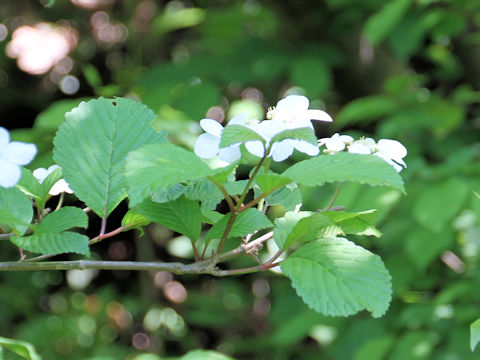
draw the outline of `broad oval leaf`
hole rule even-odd
[[[324,238],[306,244],[281,263],[281,267],[284,274],[291,279],[293,287],[306,304],[314,310],[323,314],[333,316],[350,316],[364,309],[372,313],[372,317],[381,317],[389,307],[392,292],[391,278],[381,259],[367,250],[343,238]]]
[[[47,215],[37,226],[35,232],[48,233],[57,233],[76,227],[87,228],[88,224],[88,217],[86,213],[80,209],[76,207],[67,206],[62,208]]]
[[[239,125],[227,125],[224,129],[221,136],[220,148],[224,148],[235,144],[244,143],[248,141],[253,141],[258,140],[265,144],[265,139],[260,135],[254,131],[245,126]]]
[[[309,186],[317,186],[329,182],[342,182],[349,181],[356,182],[373,186],[387,186],[405,192],[403,180],[393,167],[389,165],[383,160],[376,156],[370,155],[354,154],[345,152],[341,152],[334,155],[323,155],[302,161],[294,165],[285,171],[282,175],[289,178],[294,182]]]
[[[200,208],[198,201],[189,200],[182,197],[173,201],[165,203],[157,203],[147,199],[143,202],[137,205],[135,208],[141,214],[145,216],[152,221],[163,225],[170,229],[187,236],[193,241],[196,241],[199,237],[201,230],[201,222],[202,218]]]
[[[100,98],[83,103],[65,115],[66,119],[60,127],[54,140],[54,159],[62,167],[66,180],[79,199],[83,201],[99,216],[108,216],[121,201],[127,196],[126,185],[123,174],[127,154],[145,144],[166,142],[166,132],[157,133],[150,125],[155,116],[153,112],[145,106],[135,101],[122,98],[108,99]]]
[[[90,252],[88,242],[88,237],[77,233],[66,231],[68,232],[56,233],[36,233],[31,236],[25,237],[17,237],[11,238],[11,241],[19,247],[28,251],[41,254],[49,254],[53,255],[67,253],[76,253],[89,256]]]
[[[218,173],[221,169],[213,170],[193,153],[171,143],[163,143],[146,145],[130,153],[127,158],[126,165],[126,175],[130,205],[132,207],[141,202],[153,193],[162,189],[166,189],[181,182],[203,178]]]
[[[5,224],[11,227],[17,235],[23,235],[27,229],[33,217],[33,208],[31,202],[27,196],[18,189],[13,187],[11,188],[6,188],[0,187],[0,224]]]
[[[260,174],[256,176],[255,181],[260,187],[264,193],[269,193],[286,185],[292,182],[290,179],[274,173],[269,173],[267,174]]]
[[[315,135],[314,130],[308,127],[303,127],[305,128],[301,128],[291,129],[285,130],[275,135],[271,140],[271,144],[282,141],[288,139],[302,140],[312,144],[316,146],[318,140]]]

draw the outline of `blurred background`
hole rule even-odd
[[[52,165],[52,139],[65,114],[81,101],[94,97],[126,96],[143,102],[157,114],[154,127],[168,130],[171,141],[190,149],[200,132],[199,120],[206,116],[221,121],[243,111],[262,119],[265,110],[287,94],[302,94],[311,98],[311,107],[328,111],[334,119],[333,124],[316,124],[318,138],[335,133],[397,139],[408,147],[407,168],[401,174],[406,181],[407,197],[391,190],[344,184],[337,203],[352,211],[379,208],[377,223],[384,235],[381,239],[351,238],[381,256],[393,278],[394,298],[386,317],[374,319],[364,312],[349,318],[325,317],[310,310],[295,294],[286,278],[270,273],[218,279],[204,276],[176,276],[166,273],[92,271],[0,273],[0,335],[31,341],[46,360],[173,359],[195,348],[214,349],[238,359],[312,360],[323,359],[347,360],[414,359],[457,360],[480,359],[469,347],[469,324],[480,316],[480,199],[473,194],[480,191],[480,2],[473,0],[327,0],[323,1],[191,0],[158,1],[148,0],[0,0],[0,125],[9,129],[16,140],[36,143],[40,151],[31,168]],[[129,232],[94,246],[93,259],[191,261],[187,240],[159,226],[151,226],[141,235]],[[317,209],[327,204],[333,187],[304,190],[304,209]],[[16,260],[18,253],[11,243],[3,243],[0,261]],[[115,228],[127,205],[115,211],[109,226]],[[92,232],[98,231],[97,220],[91,217]]]

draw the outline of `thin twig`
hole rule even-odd
[[[337,186],[333,195],[326,207],[325,210],[329,210],[332,207],[336,200],[339,194],[342,184],[343,183],[339,183]]]

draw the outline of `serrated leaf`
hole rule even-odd
[[[266,216],[266,215],[254,208],[249,208],[238,215],[228,236],[228,238],[237,237],[242,237],[255,231],[274,226]],[[229,212],[213,226],[209,231],[204,242],[208,244],[211,239],[218,239],[222,237],[224,233],[231,214]]]
[[[275,225],[274,230],[274,240],[277,245],[280,249],[284,248],[288,236],[291,232],[294,226],[303,218],[311,216],[314,213],[307,211],[302,211],[300,212],[287,212],[284,216],[280,218],[276,218],[274,221]]]
[[[68,206],[60,209],[51,213],[46,216],[42,220],[36,227],[35,232],[42,233],[57,233],[76,227],[87,228],[88,224],[88,217],[86,213],[77,207],[72,207]]]
[[[298,241],[309,242],[319,237],[328,235],[333,236],[343,234],[342,229],[330,218],[320,213],[316,213],[302,218],[295,224],[285,240],[283,248],[286,249]]]
[[[372,313],[372,317],[380,317],[385,313],[391,300],[391,278],[381,259],[367,250],[343,238],[326,238],[310,242],[302,247],[281,263],[282,272],[290,278],[297,293],[309,307],[316,311],[328,316],[350,316],[364,309]]]
[[[301,192],[296,183],[290,183],[284,187],[274,191],[272,194],[266,197],[266,202],[270,205],[280,205],[284,207],[286,211],[292,211],[296,209],[300,205],[301,205],[303,200]]]
[[[141,228],[139,227],[145,226],[151,223],[150,219],[143,215],[138,212],[138,211],[134,209],[131,209],[127,211],[122,220],[121,225],[128,228],[128,230],[132,228]]]
[[[260,135],[254,131],[244,126],[238,125],[227,125],[222,132],[220,144],[220,148],[224,148],[235,144],[244,143],[248,141],[253,141],[258,140],[265,144],[265,139]]]
[[[215,211],[203,208],[201,208],[202,219],[202,223],[207,223],[212,225],[216,223],[221,220],[224,216],[224,215]]]
[[[151,193],[168,188],[179,183],[202,178],[220,173],[223,169],[211,169],[200,159],[193,153],[171,143],[156,144],[146,145],[130,153],[127,158],[126,163],[126,176],[130,205],[132,207],[149,197]]]
[[[0,337],[0,349],[2,347],[11,351],[27,360],[42,360],[40,356],[35,349],[33,345],[29,343],[24,341]]]
[[[473,352],[480,341],[480,318],[470,324],[470,343],[471,351]]]
[[[306,127],[304,128],[300,128],[285,130],[275,135],[271,140],[271,144],[282,141],[288,139],[302,140],[317,146],[317,139],[314,132],[311,128]]]
[[[309,186],[318,186],[328,182],[343,182],[347,181],[356,182],[373,186],[387,186],[401,191],[405,194],[404,184],[402,179],[395,169],[377,156],[370,155],[354,154],[345,152],[341,152],[334,155],[323,155],[302,161],[294,165],[285,171],[282,175],[289,178],[294,182]]]
[[[104,213],[108,216],[127,195],[124,175],[125,161],[127,154],[145,144],[158,143],[167,141],[165,132],[158,133],[149,125],[155,117],[153,112],[145,106],[135,101],[122,98],[108,99],[101,98],[83,103],[65,115],[66,119],[60,127],[54,140],[54,157],[57,163],[62,167],[66,180],[79,199],[83,201],[99,216],[103,217]]]
[[[292,182],[290,179],[274,173],[270,173],[268,174],[260,174],[256,176],[255,181],[260,187],[264,193],[267,193],[286,185]]]
[[[0,187],[0,224],[5,224],[12,228],[17,235],[23,235],[27,229],[33,217],[33,208],[30,199],[18,189],[13,187],[11,188],[6,188]]]
[[[76,253],[89,256],[90,252],[88,244],[89,240],[87,236],[72,232],[65,231],[61,233],[36,233],[27,237],[17,237],[11,238],[11,241],[19,247],[28,251],[41,254],[49,254],[53,255],[67,253]]]
[[[381,237],[382,234],[372,223],[375,217],[376,209],[371,209],[373,210],[363,211],[364,212],[351,213],[343,211],[323,211],[322,214],[331,218],[340,226],[344,234],[348,234],[363,235],[370,236]]]
[[[187,186],[186,186],[182,184],[176,184],[168,188],[158,190],[151,194],[151,200],[155,202],[162,203],[169,202],[175,200],[185,193],[187,190]]]
[[[189,200],[182,197],[167,203],[156,203],[148,199],[139,204],[136,205],[135,209],[141,214],[145,216],[152,221],[160,224],[172,230],[185,235],[195,242],[199,237],[201,230],[201,220],[202,220],[200,208],[198,201]]]

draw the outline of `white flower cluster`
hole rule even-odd
[[[245,142],[245,148],[252,154],[261,157],[265,156],[265,149],[269,149],[271,139],[280,132],[287,130],[307,127],[313,129],[313,125],[310,120],[315,120],[331,122],[332,118],[325,111],[309,109],[309,99],[303,96],[290,95],[278,102],[276,107],[269,110],[267,114],[267,120],[249,120],[246,114],[241,114],[231,119],[227,125],[239,125],[244,126],[254,131],[264,139],[265,145],[259,140]],[[220,159],[229,162],[233,162],[241,158],[240,143],[224,148],[219,147],[224,127],[216,121],[211,119],[202,119],[200,125],[206,132],[197,139],[194,148],[196,155],[205,159],[213,158],[218,155]],[[319,147],[303,140],[286,139],[272,144],[269,155],[275,162],[283,161],[293,154],[294,149],[312,156],[319,154]]]
[[[348,151],[349,153],[364,154],[368,155],[372,154],[381,158],[394,167],[397,172],[399,172],[407,167],[407,166],[403,159],[407,154],[407,150],[403,144],[395,140],[387,139],[382,139],[377,142],[371,138],[362,138],[358,140],[354,140],[351,136],[336,133],[330,138],[323,138],[318,141],[319,146],[325,145],[324,153],[335,154],[341,151]]]
[[[0,186],[6,188],[12,187],[16,185],[20,179],[22,171],[21,166],[26,165],[31,162],[37,153],[37,149],[35,145],[14,141],[10,141],[10,136],[8,131],[4,128],[0,126]]]

